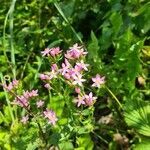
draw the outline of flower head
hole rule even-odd
[[[84,52],[83,48],[80,46],[79,47],[77,43],[72,46],[74,47],[70,47],[66,54],[65,55],[66,58],[71,59],[77,59],[82,56],[87,54],[87,52]]]
[[[38,90],[33,90],[28,93],[30,98],[38,96]]]
[[[37,108],[39,108],[43,106],[44,105],[44,101],[40,100],[36,102]]]
[[[86,95],[84,96],[85,98],[86,105],[90,106],[93,105],[94,101],[98,98],[97,97],[93,97],[93,93],[91,92],[90,91],[89,95]]]
[[[12,90],[18,86],[19,82],[19,81],[15,79],[7,85],[5,83],[3,86],[7,91],[11,91]]]
[[[29,100],[34,97],[38,96],[38,90],[31,90],[33,91],[28,92],[30,91],[24,91],[22,95],[20,96],[16,96],[16,97],[12,104],[14,104],[18,105],[22,107],[28,107],[29,105]]]
[[[51,66],[51,70],[58,71],[58,67],[57,64],[52,64]]]
[[[50,90],[52,88],[49,83],[47,83],[43,86],[47,89]]]
[[[58,120],[56,116],[55,112],[54,112],[51,110],[45,109],[47,110],[43,112],[45,117],[46,118],[47,118],[49,123],[53,125],[55,125],[57,120]]]
[[[68,72],[68,69],[71,68],[71,64],[69,63],[67,59],[66,58],[64,63],[62,63],[62,69],[60,69],[61,74],[64,75],[65,75],[66,72]]]
[[[76,74],[78,75],[73,76],[74,82],[73,80],[73,85],[77,85],[82,86],[83,84],[81,83],[87,81],[81,77],[83,76],[80,74]]]
[[[21,120],[22,123],[25,124],[26,124],[29,119],[28,115],[24,116],[23,116]]]
[[[78,87],[76,87],[75,90],[75,92],[79,94],[81,91],[82,90]]]
[[[98,73],[95,78],[92,78],[92,81],[95,82],[91,85],[94,87],[98,87],[99,89],[101,85],[105,83],[105,77],[101,77]]]
[[[50,54],[53,58],[54,57],[61,53],[62,52],[59,47],[55,47],[57,48],[51,48]]]
[[[55,47],[57,48],[47,48],[43,51],[41,52],[42,54],[42,56],[50,56],[54,57],[62,52],[59,47]]]
[[[78,98],[75,99],[74,102],[77,103],[77,107],[80,107],[81,105],[85,105],[85,103],[84,98],[85,100],[84,96],[82,96],[78,95]]]
[[[90,65],[89,64],[85,64],[82,59],[80,62],[81,63],[76,63],[76,64],[75,68],[79,71],[83,70],[88,71],[88,68],[86,68]]]
[[[40,74],[40,79],[43,80],[50,80],[49,76],[45,74]]]
[[[45,50],[41,52],[42,54],[42,56],[47,56],[45,55],[49,56],[50,54],[51,49],[47,48]]]

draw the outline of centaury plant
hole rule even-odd
[[[93,131],[95,122],[93,117],[94,107],[94,102],[99,101],[99,97],[94,96],[103,88],[107,88],[105,86],[105,77],[97,74],[93,77],[90,76],[90,65],[85,63],[86,59],[87,51],[84,50],[83,46],[79,46],[78,44],[74,44],[73,46],[68,49],[65,54],[59,47],[51,48],[47,48],[41,52],[44,59],[48,59],[49,63],[50,69],[39,75],[41,87],[46,89],[48,96],[45,96],[46,93],[40,94],[40,90],[36,89],[29,90],[27,89],[25,90],[18,80],[15,79],[11,82],[7,84],[5,83],[2,84],[3,88],[10,94],[10,99],[14,99],[10,104],[18,106],[15,111],[22,111],[23,115],[19,117],[19,121],[16,117],[17,124],[20,124],[27,131],[29,127],[33,128],[34,132],[38,132],[38,133],[33,142],[36,147],[46,148],[50,147],[54,145],[63,149],[63,146],[67,146],[78,148],[84,147],[85,142],[88,140],[91,142],[87,145],[87,149],[92,149],[93,145],[89,133]],[[24,140],[19,136],[12,140],[12,147],[17,146],[17,143]],[[80,137],[85,138],[85,141],[80,143]],[[30,142],[23,148],[31,147]],[[57,136],[57,139],[53,139],[53,136]],[[116,102],[121,105],[119,101]],[[90,82],[90,86],[87,86]],[[74,136],[74,139],[70,138]],[[29,136],[27,132],[27,136]]]

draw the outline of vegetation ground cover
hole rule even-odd
[[[80,150],[90,150],[94,149],[99,150],[131,149],[140,150],[149,150],[150,144],[150,66],[150,3],[146,0],[64,0],[31,0],[33,1],[25,0],[20,1],[14,0],[1,0],[0,13],[0,149],[9,150],[32,150],[41,149]]]

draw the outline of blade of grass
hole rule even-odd
[[[78,34],[72,26],[67,18],[61,9],[58,3],[56,2],[54,2],[54,5],[59,13],[65,21],[70,27],[73,32],[77,38],[81,43],[82,45],[83,43],[83,42],[79,35]]]
[[[14,66],[11,66],[11,67],[13,74],[14,78],[16,78],[15,62],[15,52],[13,42],[13,14],[16,1],[17,0],[12,0],[12,2],[7,14],[6,15],[4,22],[3,35],[3,44],[4,50],[3,48],[4,54],[4,55],[6,58],[8,63],[10,64],[10,62],[7,56],[6,51],[6,28],[8,20],[9,17],[9,24],[10,36],[10,40],[11,56],[11,64]]]
[[[16,1],[17,0],[13,0],[10,8],[10,17],[9,15],[10,19],[10,25],[9,23],[10,32],[10,39],[11,53],[11,61],[13,65],[13,71],[12,69],[13,73],[15,79],[16,78],[16,74],[15,63],[15,51],[13,43],[13,14]]]
[[[12,121],[13,125],[15,122],[15,120],[12,107],[11,107],[9,98],[8,97],[7,90],[6,92],[5,88],[3,88],[4,90],[4,92],[6,100],[8,107],[9,111]],[[5,85],[4,77],[3,79],[3,75],[4,74],[0,73],[0,78],[3,86],[4,83]]]

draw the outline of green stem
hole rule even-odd
[[[120,103],[118,99],[110,89],[105,85],[105,87],[114,99],[120,107],[122,110],[123,107],[121,103]]]
[[[110,142],[107,141],[102,137],[93,131],[92,133],[95,135],[101,140],[105,143],[108,144]]]

